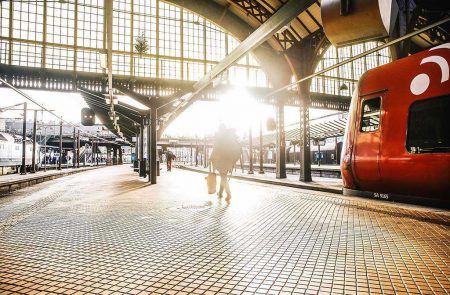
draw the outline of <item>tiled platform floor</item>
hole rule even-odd
[[[162,172],[159,185],[151,186],[142,180],[126,165],[90,171],[34,186],[0,199],[0,294],[33,293],[147,294],[152,293],[221,294],[280,294],[328,294],[444,294],[450,291],[450,213],[410,206],[394,206],[380,202],[358,199],[350,199],[342,196],[246,182],[233,181],[231,185],[234,195],[229,204],[205,193],[204,174],[177,170],[170,173]]]

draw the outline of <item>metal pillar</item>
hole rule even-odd
[[[110,166],[112,162],[111,159],[111,147],[110,145],[106,145],[107,151],[106,159],[106,163],[107,167],[109,164]]]
[[[26,116],[27,110],[27,104],[28,103],[24,102],[23,109],[23,123],[22,142],[22,161],[21,165],[20,174],[25,175],[26,173],[26,122],[27,114]]]
[[[37,110],[34,110],[34,116],[32,136],[33,143],[32,150],[32,162],[31,173],[35,173],[36,171],[36,140],[37,122]]]
[[[96,145],[96,165],[99,166],[99,143],[97,140]]]
[[[191,141],[190,146],[190,166],[194,165],[193,164],[193,145]]]
[[[80,130],[78,130],[77,137],[77,145],[76,156],[77,168],[81,167],[80,166]]]
[[[203,163],[203,167],[206,168],[208,167],[207,160],[207,148],[206,137],[204,140],[204,152]]]
[[[95,141],[92,141],[91,146],[91,164],[94,165],[95,161]]]
[[[318,166],[322,165],[321,164],[321,155],[320,152],[321,154],[320,146],[320,142],[318,142]]]
[[[196,138],[195,156],[195,167],[199,166],[198,165],[198,152],[199,148],[198,141]]]
[[[123,164],[123,157],[122,146],[119,146],[118,150],[119,154],[118,164],[121,165]]]
[[[260,152],[259,159],[259,174],[264,174],[263,160],[264,156],[263,145],[263,138],[262,125],[262,121],[260,121],[260,125],[259,144],[259,154]]]
[[[151,160],[150,165],[151,163],[150,168],[151,184],[156,184],[157,182],[157,128],[157,110],[156,106],[153,106],[150,111],[151,111],[150,118],[150,124],[149,128],[151,129],[151,135],[150,146],[151,144],[150,152],[150,156]]]
[[[146,177],[146,171],[145,166],[146,164],[144,160],[144,144],[143,146],[144,140],[144,118],[142,118],[142,122],[140,130],[139,147],[139,176],[142,177]]]
[[[133,162],[133,169],[135,172],[138,171],[139,167],[139,161],[138,157],[139,153],[138,152],[139,139],[139,135],[137,132],[135,135],[136,139],[134,147],[134,150],[135,158]]]
[[[72,166],[74,168],[76,168],[76,161],[77,147],[77,143],[76,130],[74,127],[73,132],[73,154],[72,163],[73,161]]]
[[[252,132],[252,128],[250,125],[249,132],[249,167],[248,174],[254,174],[253,167],[253,149]]]
[[[309,112],[310,99],[309,94],[309,84],[305,85],[300,84],[300,89],[301,100],[300,113],[300,176],[299,180],[305,182],[312,181],[311,170],[310,140]]]
[[[276,167],[276,179],[282,179],[286,178],[286,152],[285,154],[286,148],[284,126],[284,104],[285,103],[281,102],[276,105],[277,131],[277,144]]]
[[[62,144],[63,130],[63,123],[64,122],[60,121],[60,125],[59,142],[59,158],[57,170],[61,170],[62,160],[63,148]]]
[[[113,157],[112,161],[113,165],[117,165],[118,161],[117,160],[117,147],[115,146],[113,146]]]
[[[151,126],[149,125],[147,127],[147,152],[146,171],[148,166],[148,182],[152,183],[151,182],[151,160]],[[149,113],[149,117],[151,117],[151,110]],[[151,124],[150,122],[148,123]]]

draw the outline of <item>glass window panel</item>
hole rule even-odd
[[[257,66],[259,65],[255,57],[251,52],[248,57],[249,58],[248,60],[248,64],[253,66]]]
[[[45,67],[47,68],[67,70],[72,70],[74,63],[74,49],[46,46],[46,54]]]
[[[258,87],[268,87],[267,82],[267,78],[263,70],[262,70],[258,68],[249,68],[249,86]]]
[[[370,132],[378,130],[380,123],[381,97],[376,98],[364,101],[362,108],[361,131],[364,132]]]
[[[87,0],[83,1],[79,1],[78,8],[78,20],[77,45],[80,47],[99,48],[103,48],[103,4],[103,0]]]
[[[207,21],[206,22],[206,48],[207,50],[206,55],[206,59],[212,61],[218,61],[222,60],[225,56],[225,42],[226,34],[218,27]]]
[[[87,51],[78,49],[77,52],[77,69],[78,71],[91,72],[102,72],[102,70],[100,66],[100,57],[97,51]]]
[[[228,74],[228,79],[231,85],[232,84],[246,84],[248,80],[247,75],[247,68],[238,66],[233,66],[229,69]]]
[[[42,57],[42,46],[40,45],[29,44],[17,42],[14,42],[12,49],[13,49],[12,54],[12,64],[15,65],[33,67],[41,67]]]
[[[113,54],[112,59],[112,70],[113,74],[120,75],[129,75],[131,74],[130,63],[130,57],[129,55],[119,54]]]
[[[409,111],[407,138],[406,147],[408,151],[416,153],[445,152],[450,152],[450,133],[448,130],[448,118],[450,111],[450,96],[447,96],[417,101],[412,104]]]
[[[75,6],[73,2],[67,2],[63,3],[55,2],[47,2],[47,42],[60,44],[73,45],[74,43],[74,38]]]
[[[133,28],[134,44],[137,37],[144,35],[144,36],[148,43],[149,49],[146,53],[151,54],[156,54],[157,41],[156,34],[156,0],[134,0]],[[131,49],[135,52],[135,47]]]
[[[131,14],[127,12],[120,11],[114,10],[113,13],[113,50],[123,51],[127,51],[127,52],[131,51]],[[119,2],[119,5],[121,1],[114,1],[114,3]]]
[[[228,35],[228,54],[234,50],[240,43],[238,40],[230,35]]]
[[[181,40],[180,36],[181,32],[180,17],[180,9],[176,6],[167,4],[163,2],[160,2],[160,7],[159,11],[160,17],[159,21],[160,23],[159,27],[160,31],[159,52],[161,55],[168,56],[181,57]]]
[[[183,43],[184,52],[183,56],[186,58],[197,59],[204,59],[205,52],[204,51],[204,28],[204,19],[197,15],[189,12],[183,11]]]
[[[10,2],[8,1],[1,1],[0,4],[0,36],[7,37],[9,37],[9,18]]]
[[[348,96],[352,94],[355,84],[366,70],[374,68],[387,63],[391,61],[388,48],[384,49],[344,65],[336,69],[327,72],[320,76],[313,79],[310,90],[314,92],[323,92],[329,94]],[[367,42],[364,43],[343,47],[337,49],[332,46],[328,48],[319,62],[316,67],[316,72],[332,66],[339,62],[344,61],[354,56],[362,53],[379,45],[375,42]]]
[[[134,57],[134,68],[135,74],[136,76],[145,77],[150,77],[154,78],[157,77],[156,68],[157,62],[156,58],[144,57]]]
[[[0,63],[4,64],[8,64],[9,45],[9,42],[6,40],[0,40]]]
[[[117,11],[127,12],[131,12],[131,7],[132,1],[130,0],[114,0],[113,3],[113,9]]]
[[[43,2],[40,3],[24,2],[15,1],[13,4],[13,37],[21,39],[37,41],[43,41]]]
[[[205,73],[205,67],[204,63],[196,62],[185,62],[184,65],[184,80],[197,81],[201,79],[204,75]]]
[[[161,78],[170,79],[181,79],[181,62],[176,60],[161,59],[160,62],[161,74]]]

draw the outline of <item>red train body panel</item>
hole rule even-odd
[[[450,43],[448,43],[368,71],[361,78],[352,99],[342,154],[341,167],[345,193],[365,192],[375,197],[390,199],[394,196],[420,197],[426,200],[441,200],[448,206],[450,198],[450,145],[449,141],[450,127],[450,84],[448,63],[450,62]]]

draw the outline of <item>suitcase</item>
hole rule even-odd
[[[216,177],[216,173],[213,172],[210,165],[209,171],[210,170],[207,177],[205,178],[207,183],[208,194],[212,194],[216,193],[217,182]]]

